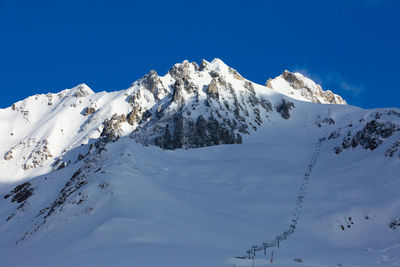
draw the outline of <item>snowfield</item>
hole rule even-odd
[[[192,91],[183,91],[178,103],[173,96],[176,88],[165,84],[176,83],[170,74],[160,78],[163,86],[156,84],[151,95],[141,89],[140,82],[124,91],[95,93],[84,85],[57,94],[34,96],[0,111],[1,132],[0,151],[4,157],[0,159],[0,266],[101,266],[192,267],[253,266],[253,259],[240,259],[252,246],[271,241],[291,226],[300,191],[304,194],[294,232],[277,246],[255,254],[254,266],[271,265],[271,252],[276,266],[400,266],[400,258],[400,207],[400,110],[395,108],[368,110],[346,105],[312,103],[313,99],[301,98],[300,91],[290,94],[285,86],[281,91],[254,84],[249,91],[259,99],[268,99],[272,108],[259,111],[263,120],[261,124],[255,124],[257,103],[240,91],[247,80],[242,80],[220,60],[213,60],[201,78],[193,66],[188,67],[190,79],[184,78],[205,89],[197,94],[208,101],[208,105],[196,106]],[[216,125],[223,130],[219,145],[193,143],[186,134],[199,128],[185,128],[181,143],[175,142],[180,124],[166,115],[174,112],[186,113],[184,123],[203,114],[223,114]],[[142,120],[132,121],[112,118],[113,114],[127,114],[136,108],[129,101],[131,95],[140,93]],[[301,186],[319,139],[321,148],[306,187]],[[216,75],[214,71],[232,85],[217,84],[218,90],[207,90]],[[236,112],[229,101],[233,91],[245,101]],[[163,135],[170,128],[174,143],[157,143]],[[160,115],[152,108],[159,103],[169,107]],[[248,125],[247,134],[238,130],[234,121]],[[156,137],[144,142],[142,131]],[[151,110],[150,119],[146,119],[146,110]],[[312,82],[308,79],[304,82],[314,88]],[[155,90],[160,99],[152,98]],[[183,147],[163,147],[167,144]],[[190,106],[190,115],[184,109]],[[241,115],[246,109],[250,115]],[[318,94],[319,103],[324,99]],[[282,105],[286,101],[294,105]]]

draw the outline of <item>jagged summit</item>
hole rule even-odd
[[[317,84],[313,81],[300,73],[285,70],[281,75],[273,79],[269,79],[266,85],[266,87],[287,96],[298,100],[317,103],[330,104],[347,104],[343,98],[329,90],[324,91],[319,84]],[[190,63],[186,60],[181,63],[177,63],[169,72],[173,69],[180,68],[186,70],[188,75],[192,74],[196,71],[210,71],[220,73],[223,75],[232,75],[239,80],[245,80],[236,70],[228,66],[220,58],[216,58],[209,62],[203,59],[199,67],[195,61]]]
[[[70,90],[74,92],[74,96],[77,97],[82,97],[94,94],[94,93],[91,88],[84,83],[82,83]]]
[[[333,93],[329,90],[323,91],[320,85],[311,80],[300,73],[296,72],[295,73],[285,70],[282,74],[274,79],[269,79],[266,84],[267,87],[271,89],[296,99],[306,101],[310,101],[315,103],[334,104],[346,104],[346,101],[342,99],[342,97]]]
[[[229,68],[229,66],[228,66],[220,59],[218,58],[216,58],[212,60],[210,64],[211,65],[211,69],[216,70],[214,71],[225,70]]]
[[[285,265],[304,261],[308,265],[398,266],[400,214],[398,206],[400,202],[398,176],[400,169],[400,109],[365,110],[349,105],[316,104],[311,101],[335,103],[339,99],[326,100],[326,93],[311,81],[298,74],[286,71],[271,83],[272,89],[247,80],[219,59],[209,62],[204,60],[199,64],[187,61],[176,64],[162,77],[152,70],[125,90],[95,93],[84,84],[59,92],[31,96],[0,111],[0,260],[0,266],[105,266],[139,266],[210,267],[252,265],[245,259],[237,259],[253,244],[281,245],[274,262]],[[255,259],[255,265],[265,264],[265,257],[271,253],[270,248],[264,256]]]
[[[217,144],[242,143],[241,134],[249,134],[248,127],[255,129],[262,123],[261,110],[268,112],[272,110],[271,102],[257,95],[252,83],[244,79],[241,75],[218,59],[214,59],[211,63],[203,60],[199,67],[195,62],[184,61],[173,66],[164,77],[160,77],[154,72],[149,73],[132,86],[131,91],[130,102],[134,108],[135,116],[128,116],[132,125],[140,124],[140,130],[136,130],[131,134],[142,143],[155,144],[166,149],[198,147]],[[141,112],[146,110],[146,114]]]
[[[5,137],[0,142],[0,151],[4,156],[3,165],[15,169],[15,177],[25,176],[29,173],[34,173],[36,169],[45,170],[44,166],[50,168],[68,151],[78,146],[99,140],[103,143],[114,141],[123,136],[129,136],[136,141],[146,145],[155,145],[164,149],[191,148],[225,144],[242,143],[244,139],[276,120],[289,120],[299,104],[289,96],[303,100],[325,103],[324,99],[334,96],[329,103],[340,103],[339,97],[328,91],[324,93],[319,86],[303,76],[286,71],[280,76],[270,82],[268,87],[256,84],[246,79],[235,70],[217,58],[210,62],[205,60],[198,64],[187,60],[176,64],[163,76],[159,76],[155,71],[151,71],[132,84],[128,89],[109,93],[105,92],[95,93],[85,84],[53,94],[36,95],[14,104],[9,108],[0,111],[0,115],[3,120],[0,134]],[[287,89],[302,92],[307,98],[300,98],[289,93]]]

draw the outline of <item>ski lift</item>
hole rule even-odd
[[[307,168],[303,178],[296,204],[295,212],[292,221],[292,223],[287,231],[283,232],[282,236],[278,236],[270,243],[265,242],[259,247],[255,245],[249,250],[245,251],[248,255],[248,259],[251,259],[251,254],[253,254],[253,267],[254,265],[254,258],[257,251],[264,250],[264,255],[266,255],[266,249],[269,247],[273,247],[275,246],[280,247],[280,241],[286,240],[288,236],[292,234],[296,228],[297,221],[300,215],[300,212],[302,208],[302,205],[305,194],[312,170],[318,158],[321,149],[322,141],[326,141],[326,137],[319,138],[317,143],[310,163]],[[271,264],[273,261],[273,250],[271,256]]]

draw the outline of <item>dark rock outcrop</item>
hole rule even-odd
[[[216,80],[214,78],[209,85],[207,90],[207,94],[212,98],[214,99],[218,99],[219,97],[218,88],[218,84]]]
[[[57,208],[63,205],[70,195],[77,191],[78,190],[87,183],[86,176],[80,167],[75,173],[74,173],[70,179],[65,185],[55,200],[48,209],[49,210],[47,214],[44,219],[45,219],[50,216],[55,212]]]
[[[154,70],[152,70],[141,79],[139,80],[139,84],[153,94],[154,97],[157,101],[161,99],[161,98],[166,92],[166,90],[160,78]],[[133,103],[135,99],[134,98],[130,100]]]
[[[152,99],[142,89],[145,83],[143,81],[148,79],[153,80],[157,79],[154,73],[135,84],[136,88],[127,99],[132,106],[132,111],[127,114],[126,119],[129,124],[137,126],[130,136],[138,142],[144,144],[154,144],[164,149],[191,148],[223,144],[233,144],[242,142],[242,134],[250,134],[251,129],[255,131],[272,110],[272,103],[263,97],[258,95],[252,83],[243,79],[236,71],[221,64],[217,69],[210,69],[210,63],[204,61],[199,65],[185,61],[180,64],[176,64],[168,71],[172,84],[168,85],[169,92],[164,94],[162,100]],[[108,121],[102,135],[107,140],[115,139],[115,130]],[[195,77],[209,77],[209,83],[199,85]],[[240,86],[234,87],[231,82],[233,78],[243,80]],[[146,92],[150,88],[154,88],[153,83],[146,82]],[[293,105],[285,102],[290,110]],[[283,105],[281,113],[286,114]],[[225,67],[226,72],[222,71]]]
[[[86,86],[82,84],[78,86],[75,92],[74,96],[77,98],[84,97],[89,95],[89,93]]]
[[[337,154],[341,153],[344,149],[355,148],[360,145],[363,148],[369,150],[373,150],[377,148],[385,139],[389,137],[394,133],[400,130],[400,126],[388,121],[382,122],[375,120],[370,120],[363,128],[363,129],[353,134],[349,131],[346,137],[344,137],[343,141],[340,147],[336,147],[334,151]]]
[[[388,148],[385,154],[385,156],[392,157],[396,154],[395,153],[399,151],[400,145],[400,139],[396,141],[392,146]],[[398,155],[400,159],[400,152]]]
[[[317,126],[320,127],[322,127],[324,125],[331,125],[335,124],[335,120],[334,122],[333,118],[328,117],[330,118],[325,118],[322,120],[318,122],[317,121]]]
[[[24,183],[19,185],[14,188],[11,192],[4,196],[4,199],[7,199],[11,197],[11,202],[14,202],[21,203],[27,200],[27,199],[33,195],[33,191],[34,191],[30,182],[26,182]]]
[[[394,230],[394,229],[398,229],[396,228],[400,227],[400,217],[399,217],[395,219],[391,222],[390,221],[389,227]]]
[[[105,120],[103,124],[103,129],[100,136],[100,141],[104,143],[112,142],[118,140],[122,133],[121,124],[122,123],[127,121],[126,117],[127,116],[123,114],[121,115],[114,114],[109,120]]]
[[[290,110],[295,107],[293,102],[287,100],[283,98],[280,104],[276,105],[275,110],[279,113],[281,114],[282,118],[287,119],[289,119],[291,115],[290,114]]]
[[[201,114],[196,121],[186,119],[181,116],[177,116],[174,120],[174,124],[165,126],[164,135],[159,136],[155,141],[155,144],[165,149],[190,148],[194,148],[224,144],[238,144],[242,143],[242,138],[240,134],[235,134],[234,130],[218,122],[215,118],[211,117],[206,120]]]
[[[96,110],[96,109],[92,107],[89,107],[85,108],[85,109],[83,113],[84,116],[87,116],[95,112]]]

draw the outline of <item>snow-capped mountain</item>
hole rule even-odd
[[[285,70],[282,74],[274,79],[269,79],[265,85],[269,88],[298,100],[309,101],[316,103],[335,104],[346,104],[346,101],[342,99],[342,97],[333,93],[329,90],[323,91],[320,85],[305,77],[299,73],[293,73]]]
[[[175,65],[162,77],[152,70],[124,91],[95,93],[85,84],[56,93],[32,96],[0,111],[0,155],[0,192],[3,196],[0,201],[0,265],[40,266],[119,266],[249,266],[250,260],[233,258],[245,254],[251,246],[269,241],[289,227],[293,233],[279,248],[274,248],[275,262],[284,266],[297,266],[300,257],[305,266],[333,266],[351,264],[360,266],[399,265],[399,232],[400,204],[398,177],[400,166],[400,110],[396,108],[365,110],[349,105],[339,96],[327,91],[300,74],[287,71],[264,86],[251,82],[217,58],[210,62],[203,60],[200,65],[186,61]],[[256,255],[256,264],[264,264],[265,256]],[[294,211],[296,228],[291,220]]]
[[[266,88],[245,79],[235,70],[229,67],[220,60],[216,59],[210,63],[203,60],[200,66],[193,62],[185,61],[172,67],[165,76],[159,77],[155,71],[151,71],[126,90],[109,93],[102,92],[96,94],[85,84],[54,94],[36,95],[14,104],[10,108],[3,110],[0,116],[3,122],[2,133],[3,139],[0,148],[5,160],[0,167],[8,170],[13,169],[13,178],[18,179],[37,173],[30,170],[39,168],[45,172],[49,171],[49,166],[60,160],[63,154],[71,149],[99,138],[109,141],[122,136],[129,135],[142,144],[153,144],[166,149],[201,147],[211,145],[241,143],[243,136],[257,130],[273,110],[278,111],[285,120],[290,117],[290,109],[294,108],[293,102]],[[324,92],[318,85],[297,73],[293,74],[285,71],[283,75],[269,82],[275,90],[290,96],[299,89],[299,84],[304,84],[302,91],[307,92],[301,100],[317,101],[324,103],[346,103],[337,95],[329,101],[321,95],[334,95],[329,91]],[[11,179],[4,170],[0,179]],[[292,83],[284,85],[281,81],[283,77]],[[285,88],[285,92],[275,88]],[[286,77],[297,77],[290,79]]]

